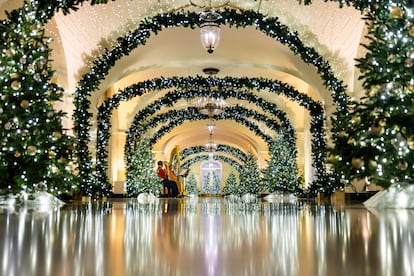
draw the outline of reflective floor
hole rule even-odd
[[[139,205],[136,199],[120,199],[106,202],[78,203],[68,204],[59,209],[16,210],[8,208],[0,208],[0,241],[1,275],[39,275],[43,276],[78,275],[220,275],[356,275],[414,275],[414,210],[368,210],[359,204],[341,206],[321,205],[303,202],[268,203],[262,202],[242,205],[215,198],[194,199],[160,199],[158,205]]]

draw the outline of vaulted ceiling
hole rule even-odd
[[[53,66],[57,73],[57,79],[66,91],[64,101],[58,108],[64,109],[68,114],[68,119],[64,122],[66,127],[72,128],[73,94],[82,75],[87,72],[94,59],[98,57],[104,48],[110,48],[119,36],[123,36],[129,31],[136,29],[140,21],[147,17],[178,10],[200,12],[206,6],[253,10],[269,17],[276,17],[292,31],[296,31],[306,46],[312,47],[330,63],[336,76],[347,85],[349,96],[359,96],[360,87],[357,81],[358,72],[355,68],[355,58],[362,54],[360,45],[365,30],[361,13],[350,7],[339,8],[337,3],[315,0],[313,4],[308,6],[301,5],[297,0],[215,0],[210,1],[196,0],[116,0],[100,5],[84,4],[78,11],[65,15],[58,12],[46,26],[47,35],[53,38],[52,47]],[[99,91],[92,93],[90,110],[96,117],[97,108],[106,98],[131,85],[150,79],[164,77],[176,77],[205,76],[203,68],[214,67],[220,70],[216,77],[262,77],[283,82],[293,87],[300,92],[323,104],[328,114],[333,111],[331,94],[325,87],[315,68],[304,62],[286,46],[252,27],[237,29],[222,25],[220,46],[210,55],[200,44],[199,29],[176,27],[166,29],[150,37],[145,45],[137,48],[117,62],[100,86]],[[232,145],[246,151],[253,150],[259,155],[267,150],[264,141],[238,122],[233,120],[216,121],[215,139],[217,143]],[[195,122],[187,122],[175,128],[161,139],[155,146],[153,150],[166,154],[176,145],[183,147],[202,145],[207,141],[206,120]],[[268,101],[274,103],[287,114],[288,118],[298,133],[298,147],[303,148],[308,143],[304,137],[309,128],[309,113],[297,103],[285,97],[276,95],[263,91],[255,92]],[[137,111],[167,92],[162,91],[145,97],[137,97],[130,101],[122,103],[113,116],[113,134],[124,134]],[[13,0],[0,0],[0,7],[2,11],[20,7],[23,1]],[[173,106],[178,110],[194,105],[194,101],[181,100]],[[305,160],[308,153],[299,149],[299,157]],[[233,105],[241,102],[235,99],[229,99],[226,104]],[[242,103],[250,108],[258,110],[254,103]],[[122,154],[114,153],[113,159],[122,158]],[[262,129],[272,134],[261,124]],[[95,125],[91,131],[97,130]]]

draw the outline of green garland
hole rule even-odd
[[[177,110],[170,110],[167,112],[159,114],[148,121],[142,121],[134,120],[134,122],[129,129],[127,139],[127,144],[129,144],[151,128],[157,127],[161,123],[166,124],[164,123],[172,119],[177,120],[177,118],[182,118],[193,121],[196,120],[208,120],[207,116],[199,113],[196,107],[188,107],[187,109]],[[222,120],[231,118],[231,116],[235,116],[241,119],[240,123],[243,124],[248,120],[244,118],[251,118],[254,120],[263,122],[271,129],[278,130],[279,126],[273,119],[268,117],[253,110],[248,109],[241,106],[236,106],[234,107],[226,107],[223,114],[215,117],[215,120]],[[163,134],[159,133],[153,139],[153,143],[157,142]],[[266,140],[265,135],[259,134],[260,137]],[[143,118],[138,116],[134,118],[141,119]],[[167,132],[172,127],[168,127]],[[138,121],[138,125],[134,123]],[[178,125],[175,123],[173,127]]]
[[[190,121],[207,120],[209,116],[205,115],[199,114],[196,108],[191,108],[191,110],[185,110],[182,112],[179,111],[175,112],[169,112],[173,114],[180,115],[179,113],[186,113],[193,116],[190,116],[172,117],[170,118],[174,118],[170,123],[170,124],[162,126],[154,136],[151,140],[151,144],[154,144],[160,139],[167,133],[177,126],[183,124],[184,121]],[[264,134],[260,129],[258,125],[246,119],[244,114],[232,114],[224,113],[217,117],[216,116],[216,121],[225,120],[232,120],[245,126],[251,131],[261,138],[268,144],[273,139],[268,135]]]
[[[178,125],[182,124],[185,120],[192,121],[203,120],[203,119],[207,120],[208,117],[199,113],[196,108],[192,107],[184,110],[171,110],[156,117],[165,120],[170,120],[169,124],[165,125],[159,130],[154,135],[150,140],[152,144],[156,143],[163,135]],[[272,140],[272,138],[263,134],[257,125],[244,118],[247,115],[251,115],[266,121],[267,123],[271,122],[266,116],[259,114],[254,111],[243,108],[235,108],[229,108],[220,116],[215,119],[218,120],[234,120],[247,127],[269,144]],[[139,140],[138,135],[145,135],[145,131],[149,128],[147,124],[136,126],[132,123],[127,134],[127,140],[125,148],[125,155],[127,160],[134,150],[136,141]],[[99,159],[104,162],[98,163],[103,166],[106,159],[103,155],[107,153],[101,147],[99,153],[103,154]],[[239,115],[226,111],[230,109],[236,109],[240,111]],[[154,126],[157,125],[152,119],[149,124]],[[272,127],[273,129],[277,129],[277,125]],[[104,166],[101,171],[105,171]],[[102,177],[106,176],[102,173]],[[101,146],[105,143],[100,143]],[[101,179],[102,182],[105,179]],[[157,122],[161,121],[155,120]]]
[[[136,31],[118,39],[119,44],[111,50],[106,50],[102,57],[95,61],[95,65],[88,74],[84,75],[75,96],[75,104],[76,108],[74,116],[75,128],[78,138],[77,154],[81,164],[80,175],[84,181],[84,185],[90,186],[93,172],[91,167],[90,156],[88,149],[89,133],[89,119],[92,115],[87,112],[90,104],[88,98],[94,90],[98,88],[100,80],[104,79],[111,67],[121,58],[140,45],[144,44],[151,32],[156,33],[163,28],[175,26],[195,27],[198,23],[198,15],[194,13],[179,13],[175,14],[159,15],[152,19],[144,20]],[[265,18],[260,14],[251,11],[241,12],[230,10],[225,10],[222,17],[227,19],[224,23],[238,27],[254,26],[269,36],[289,46],[294,53],[299,54],[304,61],[315,66],[324,81],[326,87],[332,91],[334,100],[339,106],[340,111],[346,111],[347,101],[344,87],[333,75],[330,67],[316,52],[313,48],[305,47],[296,34],[291,32],[274,18]],[[76,10],[78,5],[87,1],[77,0],[58,1],[50,0],[34,1],[36,17],[44,23],[53,16],[55,12],[61,10],[65,13]],[[378,10],[388,6],[388,1],[353,1],[335,1],[341,5],[345,4],[354,6],[362,11],[363,9]],[[19,19],[19,10],[12,11],[9,21],[2,22],[6,25]],[[106,3],[107,1],[94,0],[91,4]],[[373,68],[369,68],[364,72],[367,76]],[[401,1],[401,6],[406,5],[407,1]],[[305,0],[305,5],[312,2]],[[30,5],[25,1],[25,6]]]
[[[225,156],[218,154],[219,155],[214,155],[214,160],[218,161],[222,161],[229,164],[232,167],[237,171],[240,171],[242,167],[242,164],[235,160],[226,156]],[[203,161],[207,161],[210,157],[206,154],[201,154],[203,155],[198,155],[182,163],[181,166],[184,170],[189,169],[190,166],[198,162]]]
[[[157,79],[137,84],[117,94],[103,103],[99,108],[98,119],[97,160],[97,169],[100,183],[109,183],[105,175],[107,155],[106,149],[110,133],[110,115],[113,109],[119,106],[120,102],[142,94],[143,92],[150,93],[149,87],[156,87],[157,90],[166,89],[172,86],[187,82],[208,86],[199,81],[205,81],[204,78],[199,77],[195,78],[183,78]],[[153,114],[164,106],[172,106],[178,100],[183,98],[188,99],[199,96],[206,96],[207,90],[198,90],[178,93],[178,91],[171,91],[164,96],[137,113],[129,129],[132,129],[135,134],[131,136],[128,131],[126,151],[126,156],[128,156],[128,144],[132,144],[143,131],[148,127],[140,124],[145,121],[145,119]],[[246,93],[239,91],[226,90],[220,95],[225,98],[232,97],[258,103],[263,110],[269,110],[282,120],[284,128],[288,129],[294,138],[294,132],[287,120],[283,112],[279,111],[276,105],[267,102],[251,93]],[[230,78],[224,79],[212,79],[211,86],[217,81],[217,85],[224,84],[229,82]],[[274,119],[265,119],[267,126],[275,125]],[[170,111],[166,116],[177,118],[177,115]],[[201,116],[196,111],[190,117]],[[271,86],[271,80],[264,83]],[[239,78],[232,81],[240,83]],[[280,86],[274,85],[273,90]],[[318,106],[316,102],[311,105]],[[159,137],[154,139],[158,141]],[[249,81],[246,77],[244,80]],[[293,137],[291,142],[294,143]]]
[[[159,99],[138,113],[131,125],[131,129],[137,130],[136,133],[140,133],[144,128],[138,126],[137,122],[142,122],[148,117],[164,106],[173,106],[173,103],[182,98],[188,99],[199,96],[205,96],[208,89],[216,87],[224,87],[223,92],[219,95],[225,98],[232,97],[257,103],[264,110],[271,110],[279,118],[286,129],[291,129],[290,125],[286,123],[285,115],[277,109],[276,105],[264,101],[261,98],[250,93],[243,93],[246,89],[259,91],[266,89],[270,92],[287,96],[298,102],[303,106],[309,109],[316,122],[312,124],[312,132],[321,130],[323,125],[323,114],[321,106],[309,97],[301,94],[296,91],[291,87],[279,82],[260,78],[232,78],[228,77],[223,79],[215,78],[189,77],[187,78],[163,78],[151,80],[136,84],[117,94],[103,103],[99,108],[98,123],[99,121],[99,135],[97,147],[105,149],[109,138],[110,121],[109,117],[113,109],[117,108],[121,101],[125,101],[137,96],[156,90],[167,89],[171,87],[185,85],[182,89],[169,92],[164,97]],[[320,139],[315,144],[314,149],[319,150],[324,149],[323,142],[324,137],[323,132],[319,135]],[[101,154],[98,160],[107,160],[105,150],[97,150]],[[200,87],[200,90],[193,91],[189,84]],[[229,90],[224,86],[228,84]],[[137,138],[132,137],[129,141]]]
[[[148,111],[152,114],[158,110],[161,106],[156,107],[149,104],[145,109],[140,111],[135,117],[127,134],[127,140],[125,150],[125,156],[128,156],[131,149],[137,139],[145,132],[148,127],[158,125],[154,122],[160,122],[174,119],[174,123],[167,126],[157,133],[155,135],[152,139],[154,143],[167,131],[182,122],[185,118],[189,118],[189,120],[194,120],[207,119],[207,116],[201,114],[193,107],[191,107],[186,110],[179,110],[181,111],[171,110],[157,116],[148,122],[146,124],[144,118],[149,116]],[[269,137],[262,135],[260,130],[245,119],[243,117],[251,116],[257,120],[265,122],[268,127],[276,130],[278,126],[273,119],[258,113],[255,111],[235,106],[237,107],[228,107],[224,113],[215,119],[227,119],[231,120],[235,112],[238,112],[243,115],[237,115],[239,122],[248,126],[251,125],[251,130],[257,133],[257,135],[266,141],[270,141]],[[295,142],[293,128],[288,124],[284,123],[285,127],[291,135],[293,145]],[[278,113],[275,105],[270,104],[273,112]],[[167,95],[161,100],[171,100],[171,96]],[[98,144],[103,145],[103,140]],[[186,94],[180,95],[185,98]],[[184,118],[178,120],[176,118]],[[106,161],[106,158],[101,159]],[[172,94],[176,94],[173,91]],[[172,104],[169,101],[168,104]]]
[[[367,56],[359,60],[358,66],[364,69],[364,74],[362,78],[365,78],[364,85],[366,87],[370,87],[374,84],[384,83],[385,79],[395,79],[396,75],[398,78],[398,82],[404,82],[404,78],[411,79],[411,74],[409,74],[405,71],[400,74],[400,69],[403,67],[398,66],[397,70],[393,70],[393,75],[391,76],[387,70],[381,71],[385,67],[380,65],[386,64],[389,56],[388,54],[384,55],[384,53],[381,49],[382,45],[382,37],[380,33],[374,33],[373,39],[370,45],[367,46],[368,52]],[[367,18],[378,25],[384,25],[380,22],[389,22],[389,16],[387,12],[388,8],[392,5],[403,8],[405,7],[412,6],[412,1],[401,1],[397,4],[393,4],[392,2],[379,0],[369,1],[361,0],[357,1],[343,0],[338,1],[331,1],[334,2],[338,2],[341,7],[345,5],[351,5],[362,11],[368,11],[368,15]],[[39,6],[39,17],[48,18],[52,16],[55,10],[61,9],[65,13],[69,12],[72,9],[76,9],[76,4],[84,2],[82,1],[68,1],[56,3],[48,1],[42,1],[43,7],[38,2],[34,2]],[[339,126],[344,119],[347,119],[340,113],[346,111],[346,108],[340,109],[337,118]],[[402,18],[402,25],[395,28],[397,30],[401,30],[405,28],[407,22]],[[102,0],[91,1],[92,4],[105,3],[108,1]],[[300,3],[309,4],[313,1],[310,0],[299,1]],[[391,51],[386,47],[385,54]],[[375,60],[375,64],[372,67],[372,60]],[[386,57],[386,60],[381,60],[382,57]],[[79,151],[84,152],[85,147]],[[399,52],[401,52],[401,48],[398,46]],[[344,128],[341,125],[338,129]]]
[[[160,124],[166,124],[164,123],[172,118],[182,117],[180,116],[189,117],[197,116],[198,119],[206,119],[206,116],[201,115],[196,109],[195,107],[188,107],[188,110],[171,110],[167,112],[159,114],[152,118],[146,121],[141,121],[142,117],[135,117],[133,122],[130,128],[128,141],[136,139],[144,133],[149,129],[157,127]],[[253,110],[248,109],[240,105],[232,107],[225,107],[225,114],[241,114],[245,117],[250,118],[257,121],[261,121],[265,123],[267,127],[276,131],[279,129],[279,125],[274,118],[270,118]],[[219,119],[223,119],[229,117],[225,115],[219,116],[215,118]]]
[[[74,113],[75,130],[79,140],[84,142],[79,144],[79,154],[78,158],[80,162],[81,168],[86,168],[80,171],[81,178],[85,181],[89,180],[92,173],[89,169],[91,162],[91,157],[88,148],[87,143],[90,139],[89,134],[89,122],[91,115],[86,111],[90,104],[89,97],[93,91],[97,90],[101,81],[108,73],[111,67],[121,58],[140,45],[143,45],[150,36],[152,32],[156,34],[164,28],[175,26],[189,27],[194,28],[199,25],[199,14],[190,12],[186,13],[182,12],[180,13],[162,14],[158,15],[153,18],[148,18],[142,21],[138,29],[118,39],[118,44],[111,50],[106,50],[102,56],[94,61],[94,65],[89,73],[85,74],[80,82],[75,95],[75,105],[76,109]],[[333,71],[329,65],[313,48],[307,47],[302,43],[296,33],[290,32],[288,28],[282,24],[275,18],[266,17],[253,11],[239,11],[226,9],[221,12],[222,17],[227,19],[222,23],[237,27],[255,26],[258,30],[288,46],[294,53],[299,55],[305,62],[314,66],[323,80],[326,87],[332,92],[332,96],[337,106],[337,110],[345,113],[348,101],[343,84],[333,75]],[[324,149],[323,143],[317,141],[315,147],[317,149]],[[321,152],[316,154],[316,158],[323,158],[324,154]],[[324,181],[325,177],[318,177],[318,181]],[[188,85],[179,85],[175,87],[188,87]],[[85,185],[92,185],[92,183],[85,183]],[[256,86],[252,83],[252,87]]]
[[[237,148],[227,145],[222,144],[218,144],[217,149],[218,152],[228,153],[229,154],[240,160],[241,162],[245,162],[247,156],[244,152]],[[181,160],[185,161],[186,159],[191,157],[191,155],[194,155],[205,152],[205,147],[201,146],[192,146],[194,147],[183,148],[180,153]]]
[[[397,36],[399,32],[411,32],[412,20],[410,16],[411,12],[405,12],[405,8],[410,9],[413,5],[412,1],[399,1],[397,4],[389,1],[362,1],[334,1],[344,5],[352,5],[362,11],[366,12],[368,20],[373,23],[374,28],[370,32],[373,38],[367,47],[369,53],[363,58],[358,60],[358,67],[363,70],[364,88],[369,89],[374,86],[393,82],[404,87],[411,84],[412,74],[411,70],[404,69],[408,63],[405,63],[408,54],[412,51],[411,47],[412,43],[405,42]],[[350,122],[349,117],[342,116],[347,113],[347,99],[340,99],[340,101],[336,101],[335,89],[333,89],[333,96],[336,103],[338,105],[336,123],[340,125],[342,123],[346,124]],[[330,74],[324,75],[323,70],[318,70],[325,82],[325,84],[328,88],[337,86],[336,82],[331,83],[324,78]],[[296,48],[295,43],[289,44],[294,41],[289,39],[287,44],[293,51],[297,50],[300,54],[302,48]],[[386,33],[393,33],[396,38],[391,37],[395,42],[393,47],[389,47],[389,37]],[[312,57],[308,60],[302,56],[303,60],[311,64],[314,62],[319,63],[320,59]],[[275,36],[284,35],[286,30],[282,28],[280,33],[270,33]],[[322,158],[323,153],[316,153],[316,158]],[[270,20],[268,25],[275,26],[274,21]],[[323,61],[318,69],[324,69]],[[312,1],[304,1],[305,4],[310,4]],[[341,146],[336,139],[334,144]],[[323,184],[317,190],[323,190]],[[346,125],[340,128],[348,128],[348,125]],[[324,176],[325,181],[330,180]],[[392,139],[386,143],[392,143]],[[393,9],[397,12],[393,14]]]
[[[114,0],[67,0],[63,1],[49,0],[33,0],[34,3],[37,7],[37,17],[42,18],[45,22],[49,19],[53,17],[54,13],[61,11],[65,14],[68,14],[72,11],[76,11],[82,6],[84,2],[89,2],[93,5],[100,4],[105,4]],[[323,0],[326,2],[338,2],[340,7],[346,6],[353,6],[357,9],[362,11],[366,9],[371,9],[385,6],[389,4],[389,0],[373,0],[369,1],[363,0]],[[312,0],[296,0],[300,3],[306,5],[310,5],[312,2]],[[404,1],[405,4],[408,1]]]
[[[262,110],[271,111],[281,120],[283,126],[290,133],[294,144],[294,132],[290,125],[286,123],[285,114],[278,110],[276,105],[267,102],[251,93],[244,93],[247,87],[250,89],[259,91],[265,89],[271,92],[291,97],[301,105],[308,108],[313,118],[311,125],[311,131],[317,138],[312,143],[312,149],[314,153],[314,164],[316,164],[318,180],[315,185],[322,186],[326,178],[323,164],[325,156],[324,151],[326,147],[325,145],[323,127],[323,116],[322,107],[308,96],[300,94],[291,87],[279,82],[269,80],[262,78],[232,78],[228,77],[223,79],[213,78],[190,77],[188,78],[164,78],[151,80],[136,84],[117,94],[103,103],[99,108],[98,127],[97,160],[99,160],[97,165],[98,171],[97,175],[101,176],[100,182],[104,184],[107,179],[105,175],[107,155],[106,148],[109,137],[110,121],[110,114],[121,102],[154,90],[165,89],[187,83],[192,83],[201,89],[193,91],[191,87],[184,88],[179,90],[171,91],[142,110],[135,117],[130,128],[135,133],[140,135],[146,128],[146,125],[142,125],[146,118],[153,114],[164,106],[172,106],[177,101],[182,98],[187,99],[199,96],[205,96],[208,88],[216,91],[215,87],[222,87],[227,85],[231,88],[219,89],[224,91],[219,95],[225,99],[232,97],[249,101],[258,104]],[[128,156],[129,148],[137,138],[137,135],[131,135],[128,131],[126,150],[126,156]],[[178,115],[174,111],[170,111],[167,116],[175,119]],[[164,129],[154,140],[158,140],[164,132],[172,128],[173,126]],[[267,119],[267,124],[274,124],[273,119]],[[194,112],[191,117],[199,116],[199,114]]]
[[[232,147],[227,145],[219,144],[215,153],[214,154],[214,159],[218,161],[222,161],[227,163],[236,170],[240,171],[242,164],[246,161],[247,155],[238,148]],[[183,169],[188,169],[192,165],[200,161],[204,161],[209,159],[204,157],[206,152],[205,147],[201,146],[192,146],[194,147],[185,148],[180,151],[181,162]],[[233,158],[227,157],[225,159],[226,155],[231,155]]]
[[[126,145],[131,145],[133,142],[129,140],[133,131],[135,138],[137,134],[145,135],[145,131],[149,128],[149,124],[154,127],[162,122],[156,119],[162,118],[163,120],[175,119],[165,126],[155,134],[155,137],[151,138],[152,143],[154,143],[167,132],[178,125],[183,123],[184,120],[188,120],[193,121],[208,118],[204,115],[200,115],[196,108],[191,107],[187,109],[178,111],[173,110],[160,114],[151,120],[145,125],[140,128],[136,128],[132,127],[129,129],[127,141]],[[242,117],[247,116],[245,117],[251,116],[257,120],[265,122],[268,126],[268,127],[277,131],[279,125],[275,125],[273,120],[253,110],[249,110],[238,106],[226,108],[225,112],[215,120],[234,120],[248,127],[256,133],[260,137],[269,143],[271,143],[271,139],[263,135],[257,127]],[[226,152],[232,154],[242,161],[245,160],[246,156],[241,150],[225,145],[219,145],[217,151],[218,152]],[[189,149],[183,149],[180,154],[182,162],[185,162],[185,158],[190,154],[205,152],[205,148],[200,146],[198,147],[193,147]],[[131,147],[126,146],[125,151],[126,159],[129,160],[129,157],[134,150],[135,146]],[[233,114],[243,114],[243,116],[238,116]],[[294,147],[294,139],[292,147]]]

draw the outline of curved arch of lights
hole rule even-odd
[[[241,161],[241,162],[245,162],[247,156],[244,152],[237,148],[228,145],[222,144],[218,144],[217,149],[217,151],[222,152],[228,153]],[[194,147],[189,147],[181,149],[181,157],[183,161],[185,161],[187,157],[191,156],[191,155],[200,153],[205,151],[205,147],[201,146],[192,146]]]
[[[80,172],[81,178],[88,182],[92,173],[90,153],[88,149],[89,133],[89,122],[91,114],[86,111],[90,104],[89,97],[93,91],[97,90],[101,81],[107,75],[109,70],[118,60],[126,55],[132,50],[143,44],[150,37],[152,32],[156,33],[165,28],[175,26],[194,27],[198,26],[199,22],[198,14],[190,12],[186,13],[182,13],[160,14],[150,19],[148,18],[142,21],[138,29],[118,39],[118,43],[111,50],[107,49],[100,58],[96,59],[90,72],[84,75],[75,94],[75,105],[76,109],[74,115],[75,129],[80,142],[78,145],[78,152],[81,170]],[[275,18],[264,17],[263,15],[250,11],[239,11],[226,9],[222,12],[222,16],[227,19],[223,24],[239,27],[254,26],[267,35],[288,46],[294,53],[299,55],[305,63],[314,65],[323,80],[326,87],[331,91],[334,102],[337,104],[337,110],[342,111],[346,110],[348,99],[341,81],[336,79],[330,66],[313,48],[307,47],[301,42],[296,33],[292,32]],[[83,183],[83,187],[89,184]],[[182,88],[186,86],[178,86]]]
[[[167,89],[189,83],[201,88],[195,91],[192,87],[182,88],[179,92],[175,90],[168,92],[165,96],[158,99],[136,114],[133,122],[130,127],[134,132],[140,134],[146,127],[141,125],[148,117],[153,115],[164,106],[172,106],[177,101],[181,99],[187,99],[199,96],[205,96],[211,87],[219,87],[222,89],[213,89],[213,96],[219,96],[225,99],[230,98],[234,98],[248,101],[255,104],[265,111],[274,115],[279,118],[283,127],[293,134],[293,131],[285,116],[284,112],[280,111],[275,104],[266,101],[252,93],[245,93],[246,89],[257,90],[265,90],[274,93],[286,96],[297,102],[309,110],[312,118],[311,131],[315,137],[320,138],[313,142],[312,151],[323,151],[325,147],[324,141],[323,124],[323,113],[321,105],[314,101],[309,97],[298,92],[291,87],[283,83],[262,78],[205,78],[199,77],[175,78],[163,78],[146,81],[127,88],[106,101],[99,107],[98,124],[97,162],[97,174],[101,183],[109,183],[106,176],[107,158],[107,154],[106,147],[109,139],[110,119],[111,112],[122,102],[155,90]],[[315,159],[314,163],[318,173],[318,179],[321,179],[324,174],[323,161],[323,153],[314,152],[314,156],[321,158]],[[127,137],[126,156],[129,156],[128,150],[130,142],[136,140],[136,135],[132,134],[129,131]],[[165,116],[173,118],[177,118],[177,114],[172,110]],[[174,126],[169,126],[169,128],[165,127],[159,134],[160,136]],[[201,116],[195,113],[191,116]],[[217,91],[222,91],[219,95]],[[223,116],[228,116],[225,112]],[[205,117],[199,117],[200,120]]]
[[[75,99],[76,110],[74,115],[75,123],[75,129],[78,135],[78,158],[82,169],[80,176],[86,176],[85,180],[90,178],[90,157],[87,149],[89,138],[88,130],[89,130],[88,122],[90,114],[86,111],[89,107],[88,97],[92,91],[96,90],[99,85],[100,80],[104,79],[108,71],[115,63],[119,59],[127,54],[139,45],[144,44],[151,32],[157,33],[164,27],[178,26],[193,27],[197,26],[198,22],[195,14],[191,13],[185,14],[176,14],[159,15],[151,19],[144,20],[137,31],[118,39],[118,44],[111,50],[106,50],[104,54],[94,62],[94,66],[89,73],[85,74],[78,88]],[[266,18],[262,15],[252,11],[244,11],[226,10],[226,24],[235,25],[236,27],[255,26],[266,34],[289,46],[293,52],[300,55],[304,62],[314,65],[325,82],[326,87],[332,91],[335,103],[339,105],[338,111],[345,111],[347,106],[345,90],[341,83],[334,77],[330,67],[313,48],[305,47],[295,33],[291,32],[275,18]],[[65,13],[77,9],[77,5],[85,1],[57,1],[45,0],[40,1],[25,2],[25,7],[11,14],[9,21],[18,20],[21,15],[30,12],[37,18],[37,22],[41,25],[48,21],[56,11],[61,10]],[[384,5],[382,2],[352,1],[337,0],[340,5],[351,4],[361,11],[368,8],[374,11]],[[91,0],[92,4],[102,3],[107,1]],[[49,76],[43,76],[45,81],[49,81]],[[311,0],[305,0],[304,4],[310,4]],[[34,10],[26,7],[34,5]],[[370,15],[375,17],[375,11]]]
[[[219,155],[215,155],[214,159],[217,161],[222,161],[228,164],[232,167],[238,171],[240,171],[243,164],[232,158],[218,154]],[[183,169],[187,169],[192,165],[200,161],[204,161],[208,160],[209,156],[205,154],[203,155],[198,155],[193,158],[190,159],[183,162],[181,166],[182,166]]]

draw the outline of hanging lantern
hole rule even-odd
[[[201,30],[200,28],[201,34],[201,41],[202,45],[207,51],[210,55],[217,47],[219,43],[220,39],[220,27],[218,21],[221,17],[215,10],[211,9],[200,14],[201,26],[200,24]]]
[[[211,118],[217,115],[220,115],[224,110],[225,103],[223,99],[219,98],[205,97],[201,98],[197,101],[197,103],[198,111],[202,114],[207,115]]]
[[[207,124],[207,128],[210,134],[212,134],[215,128],[215,125],[213,121],[212,120]]]
[[[210,89],[209,94],[208,96],[199,98],[196,103],[196,106],[199,112],[212,118],[215,116],[219,115],[224,111],[226,102],[220,97],[213,97],[213,96],[211,92],[211,86]],[[215,68],[205,68],[204,67],[203,72],[210,76],[216,75],[219,71],[219,69]]]
[[[206,142],[205,148],[208,153],[214,153],[217,149],[217,144],[213,142],[213,135],[211,132],[209,135],[209,140],[207,144]]]

